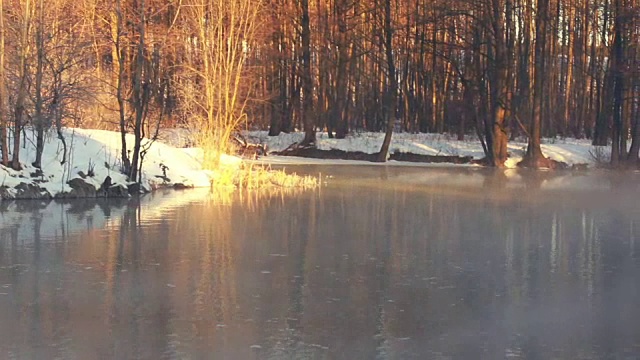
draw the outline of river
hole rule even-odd
[[[636,172],[621,176],[606,173],[555,175],[548,173],[497,173],[474,169],[451,170],[422,168],[337,166],[297,168],[303,173],[321,173],[326,183],[319,191],[235,193],[201,190],[155,193],[138,200],[109,202],[79,201],[65,204],[26,202],[0,203],[0,359],[640,359],[640,183]]]

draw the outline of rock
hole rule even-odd
[[[86,182],[81,178],[74,178],[69,181],[68,184],[72,189],[65,197],[72,198],[87,198],[96,197],[97,194],[95,186],[91,184]]]
[[[36,185],[31,183],[25,183],[23,182],[15,186],[16,192],[15,199],[52,199],[51,194],[47,190]]]
[[[32,178],[43,177],[44,175],[43,171],[40,169],[36,169],[36,171],[32,173],[30,173],[30,177]]]
[[[0,186],[0,200],[11,200],[14,198],[12,194],[9,192],[9,188],[6,186]]]
[[[125,198],[129,197],[129,193],[128,189],[125,185],[117,184],[113,184],[110,176],[107,176],[98,190],[96,195],[99,197],[114,198]]]
[[[173,189],[176,190],[183,190],[192,188],[192,186],[188,186],[182,183],[176,183],[173,185]]]
[[[133,195],[137,195],[141,193],[141,187],[140,183],[133,183],[129,185],[128,186],[128,194]]]
[[[117,184],[112,186],[111,186],[107,189],[106,194],[107,197],[112,198],[124,198],[129,197],[129,193],[128,188],[123,185]]]
[[[110,176],[106,176],[104,180],[99,189],[98,188],[97,196],[100,197],[111,197],[110,194],[110,189],[113,185],[112,180]]]
[[[107,191],[112,185],[112,180],[110,176],[107,176],[104,180],[100,187],[99,191]]]
[[[56,193],[53,196],[53,198],[57,200],[61,200],[69,198],[72,198],[72,196],[70,196],[70,192],[66,192],[63,191]]]

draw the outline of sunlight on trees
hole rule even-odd
[[[257,38],[261,22],[262,1],[246,0],[229,1],[225,0],[186,0],[183,14],[187,31],[192,34],[186,49],[189,55],[188,62],[182,66],[186,69],[181,90],[190,127],[204,153],[203,166],[207,169],[214,169],[218,167],[221,154],[231,151],[231,136],[247,119],[246,109],[253,84],[250,70],[247,65],[247,59]]]
[[[122,132],[120,168],[133,181],[139,181],[139,170],[149,144],[163,127],[189,128],[193,134],[192,144],[203,147],[205,168],[214,169],[220,164],[220,154],[232,151],[231,134],[247,125],[268,130],[272,136],[291,131],[305,131],[304,145],[314,146],[317,130],[339,139],[357,130],[388,133],[379,159],[385,161],[392,131],[454,133],[460,141],[469,135],[482,142],[486,165],[500,167],[506,162],[508,142],[519,137],[529,139],[529,152],[522,166],[550,166],[540,147],[541,137],[590,138],[596,146],[611,146],[611,164],[621,167],[638,167],[640,155],[640,0],[285,0],[184,0],[172,3],[161,0],[130,1],[1,0],[0,9],[0,163],[20,170],[20,150],[27,146],[35,148],[35,167],[40,167],[44,140],[57,132],[63,147],[62,126],[76,126],[115,130]],[[133,141],[126,142],[126,134],[133,135]]]

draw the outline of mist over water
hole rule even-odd
[[[288,194],[208,193],[200,190],[155,195],[136,201],[113,203],[78,202],[70,204],[4,203],[0,207],[0,359],[601,359],[635,359],[640,357],[640,243],[640,194],[636,173],[622,177],[597,173],[586,176],[512,173],[506,175],[471,169],[457,170],[345,166],[332,168],[304,168],[299,170],[331,176],[321,190]]]

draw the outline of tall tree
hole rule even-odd
[[[130,174],[131,170],[131,162],[128,149],[126,135],[128,131],[127,116],[128,109],[126,95],[127,91],[126,86],[126,74],[128,63],[128,50],[124,35],[125,33],[124,7],[122,5],[122,0],[116,0],[114,9],[110,12],[112,44],[112,58],[114,62],[114,74],[116,74],[116,99],[118,106],[118,121],[120,133],[121,147],[121,158],[122,166],[121,171],[126,174]]]
[[[49,127],[45,118],[43,108],[44,101],[43,86],[45,62],[45,48],[44,39],[45,35],[44,30],[45,25],[44,6],[43,0],[38,0],[38,4],[36,10],[37,15],[35,35],[36,58],[35,81],[35,90],[34,110],[33,123],[36,136],[36,158],[32,165],[37,168],[41,168],[42,156],[44,149],[44,142],[45,132]]]
[[[302,103],[302,109],[303,123],[305,136],[300,145],[305,146],[315,145],[316,139],[314,118],[312,114],[313,110],[313,79],[311,69],[311,34],[309,10],[309,0],[298,0],[300,5],[301,15],[301,19],[300,23],[301,29],[301,48],[302,76],[301,74],[303,96]]]
[[[391,0],[384,0],[383,33],[382,38],[386,64],[386,69],[387,77],[386,81],[387,87],[385,90],[383,104],[386,121],[386,126],[385,135],[377,160],[382,163],[387,160],[391,139],[396,118],[396,113],[398,85],[396,77],[396,69],[393,51],[393,46],[394,30],[392,26],[392,7]]]
[[[19,31],[18,54],[18,74],[17,78],[18,86],[14,109],[13,147],[11,166],[14,170],[21,170],[20,157],[20,134],[25,123],[29,81],[29,71],[28,71],[30,52],[30,38],[33,13],[33,4],[30,0],[21,1]]]
[[[0,154],[1,152],[0,164],[4,166],[9,166],[8,141],[8,121],[6,111],[6,84],[5,61],[5,23],[4,19],[5,15],[4,8],[4,1],[0,0]]]
[[[551,162],[543,154],[541,148],[541,123],[542,109],[547,71],[547,60],[545,56],[547,33],[547,26],[549,6],[549,0],[537,0],[535,34],[535,52],[534,59],[536,65],[534,69],[533,104],[533,112],[531,118],[527,151],[522,162],[518,165],[533,168],[547,168],[551,167]]]

